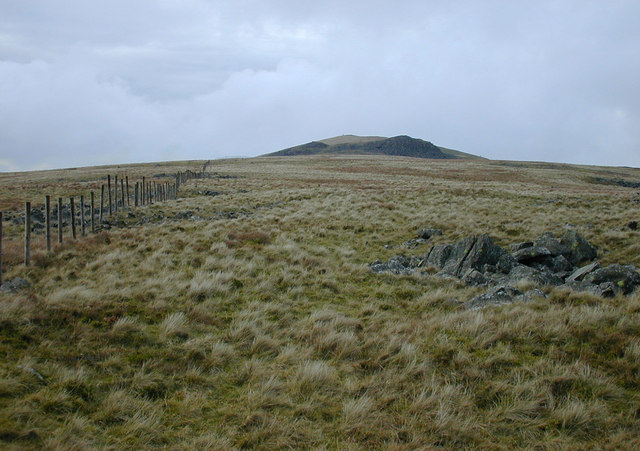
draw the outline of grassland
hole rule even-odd
[[[528,163],[371,157],[271,158],[215,161],[209,170],[228,177],[189,181],[179,200],[145,207],[120,217],[122,226],[56,248],[50,256],[36,249],[33,267],[20,267],[20,226],[6,226],[7,277],[23,276],[32,286],[16,294],[0,294],[0,448],[13,449],[230,449],[247,448],[402,449],[432,448],[635,449],[640,447],[640,294],[610,299],[545,287],[549,298],[469,312],[460,305],[480,290],[430,275],[397,276],[372,274],[366,263],[402,252],[394,246],[414,237],[420,227],[438,227],[445,233],[435,241],[451,242],[473,233],[489,233],[500,245],[535,238],[547,230],[560,235],[569,224],[598,247],[601,262],[640,264],[640,234],[624,226],[640,216],[640,192],[613,184],[593,183],[593,179],[640,181],[640,170]],[[49,194],[78,196],[98,186],[105,174],[151,175],[201,167],[199,162],[176,163],[0,175],[0,208],[6,211]],[[222,193],[216,197],[199,194],[207,190]]]

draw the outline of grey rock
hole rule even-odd
[[[408,258],[403,255],[399,255],[392,257],[387,263],[379,260],[370,264],[370,268],[373,272],[380,273],[389,273],[399,275],[407,275],[413,273],[422,262],[421,260],[415,257]]]
[[[600,268],[601,264],[597,261],[595,261],[574,271],[566,280],[568,282],[580,281],[588,274]]]
[[[509,253],[505,252],[498,260],[496,265],[496,269],[500,272],[504,274],[508,274],[518,263],[516,259]]]
[[[562,245],[567,248],[567,252],[565,256],[573,265],[577,265],[585,261],[591,261],[597,257],[597,250],[574,230],[568,230],[563,236],[560,241]]]
[[[418,238],[425,240],[428,240],[434,236],[438,235],[442,235],[442,230],[438,229],[427,228],[425,229],[421,229],[418,234]]]
[[[549,250],[552,256],[566,255],[569,254],[569,249],[558,240],[553,234],[549,232],[544,232],[535,242],[535,246],[543,247]]]
[[[407,248],[415,248],[420,245],[428,242],[428,240],[427,239],[419,238],[415,238],[417,239],[412,239],[407,241],[403,243],[403,246]]]
[[[499,305],[508,304],[514,302],[518,296],[524,294],[519,290],[510,286],[500,286],[489,290],[486,294],[479,295],[471,299],[467,305],[467,309],[476,310],[481,309],[490,305]]]
[[[489,284],[490,280],[477,270],[475,269],[469,269],[464,275],[461,280],[467,285],[474,286],[480,286]]]
[[[453,248],[453,244],[440,244],[432,247],[430,251],[427,255],[425,259],[428,266],[433,266],[439,268],[443,268],[445,264],[450,257]]]
[[[542,290],[538,289],[532,289],[521,295],[519,295],[515,297],[515,301],[519,301],[530,302],[537,299],[547,299],[548,297]]]
[[[533,247],[524,248],[517,251],[512,254],[513,258],[520,263],[526,264],[534,262],[543,260],[552,255],[552,254],[547,248],[539,246],[531,246]]]
[[[452,245],[449,257],[448,258],[442,268],[442,272],[450,274],[459,277],[462,265],[464,261],[471,251],[477,240],[476,236],[470,236]]]
[[[600,268],[586,275],[583,280],[585,283],[600,286],[601,284],[610,282],[616,285],[616,290],[620,291],[624,294],[628,294],[632,292],[638,284],[640,286],[640,274],[638,273],[633,265],[624,265],[615,264],[602,268]]]
[[[511,252],[515,252],[526,248],[533,247],[534,243],[530,241],[526,241],[526,242],[515,243],[510,245],[510,248]]]
[[[20,290],[29,287],[31,284],[24,279],[20,277],[16,277],[6,281],[0,286],[0,292],[11,293],[15,293]]]
[[[538,269],[523,265],[518,265],[510,272],[509,279],[512,284],[516,284],[520,281],[525,280],[540,285],[560,285],[564,282],[562,279],[549,271],[542,271]]]

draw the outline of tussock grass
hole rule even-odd
[[[321,449],[503,449],[537,447],[545,449],[639,448],[640,442],[638,407],[640,400],[640,294],[604,300],[594,295],[541,287],[549,297],[475,311],[466,310],[463,304],[482,290],[433,276],[433,268],[407,277],[371,274],[366,263],[400,254],[426,253],[429,244],[410,250],[400,245],[426,226],[444,230],[432,243],[452,242],[473,233],[489,233],[501,245],[530,240],[549,230],[558,236],[571,226],[598,246],[601,263],[640,263],[638,233],[625,227],[640,216],[640,198],[635,190],[589,182],[594,177],[640,180],[638,170],[507,162],[428,161],[379,157],[230,159],[217,162],[211,170],[238,178],[210,178],[186,183],[179,201],[140,208],[121,218],[128,225],[72,242],[68,239],[49,256],[38,247],[32,268],[21,267],[21,227],[5,222],[6,277],[22,276],[33,285],[17,294],[0,295],[0,447],[12,449],[148,449],[316,448]],[[0,175],[0,208],[16,208],[46,187],[54,195],[79,194],[112,168]],[[197,167],[197,162],[132,166],[130,174],[149,176]],[[213,197],[198,194],[208,188],[225,194]],[[529,281],[521,281],[521,290],[536,287]],[[175,219],[187,210],[191,217]]]

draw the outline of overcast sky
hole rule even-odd
[[[261,0],[208,1],[201,0],[0,0],[0,171],[116,163],[258,155],[298,144],[343,134],[395,136],[405,134],[448,147],[496,159],[535,160],[640,167],[640,1],[491,1]]]

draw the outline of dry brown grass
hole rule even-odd
[[[640,173],[633,169],[484,161],[426,161],[401,158],[339,156],[328,158],[268,158],[216,161],[209,170],[236,177],[189,181],[180,200],[138,209],[122,219],[126,226],[65,244],[45,256],[42,235],[35,236],[34,266],[22,267],[21,227],[8,224],[5,247],[8,277],[23,276],[33,285],[16,295],[0,294],[0,447],[20,449],[165,448],[173,449],[304,448],[337,449],[508,449],[512,448],[631,449],[639,448],[640,295],[607,299],[548,288],[549,298],[469,312],[460,306],[479,291],[432,275],[393,276],[372,274],[365,264],[403,251],[398,246],[424,227],[440,227],[445,233],[433,242],[451,242],[473,233],[490,233],[500,245],[535,238],[547,230],[560,235],[569,224],[598,246],[601,261],[640,264],[638,233],[624,226],[640,216],[640,193],[632,189],[589,182],[594,176],[639,181]],[[0,208],[13,208],[44,194],[77,196],[116,170],[136,177],[199,168],[200,162],[165,164],[0,175]],[[215,197],[199,195],[204,189],[224,193]],[[178,220],[175,214],[189,211],[194,214]]]

